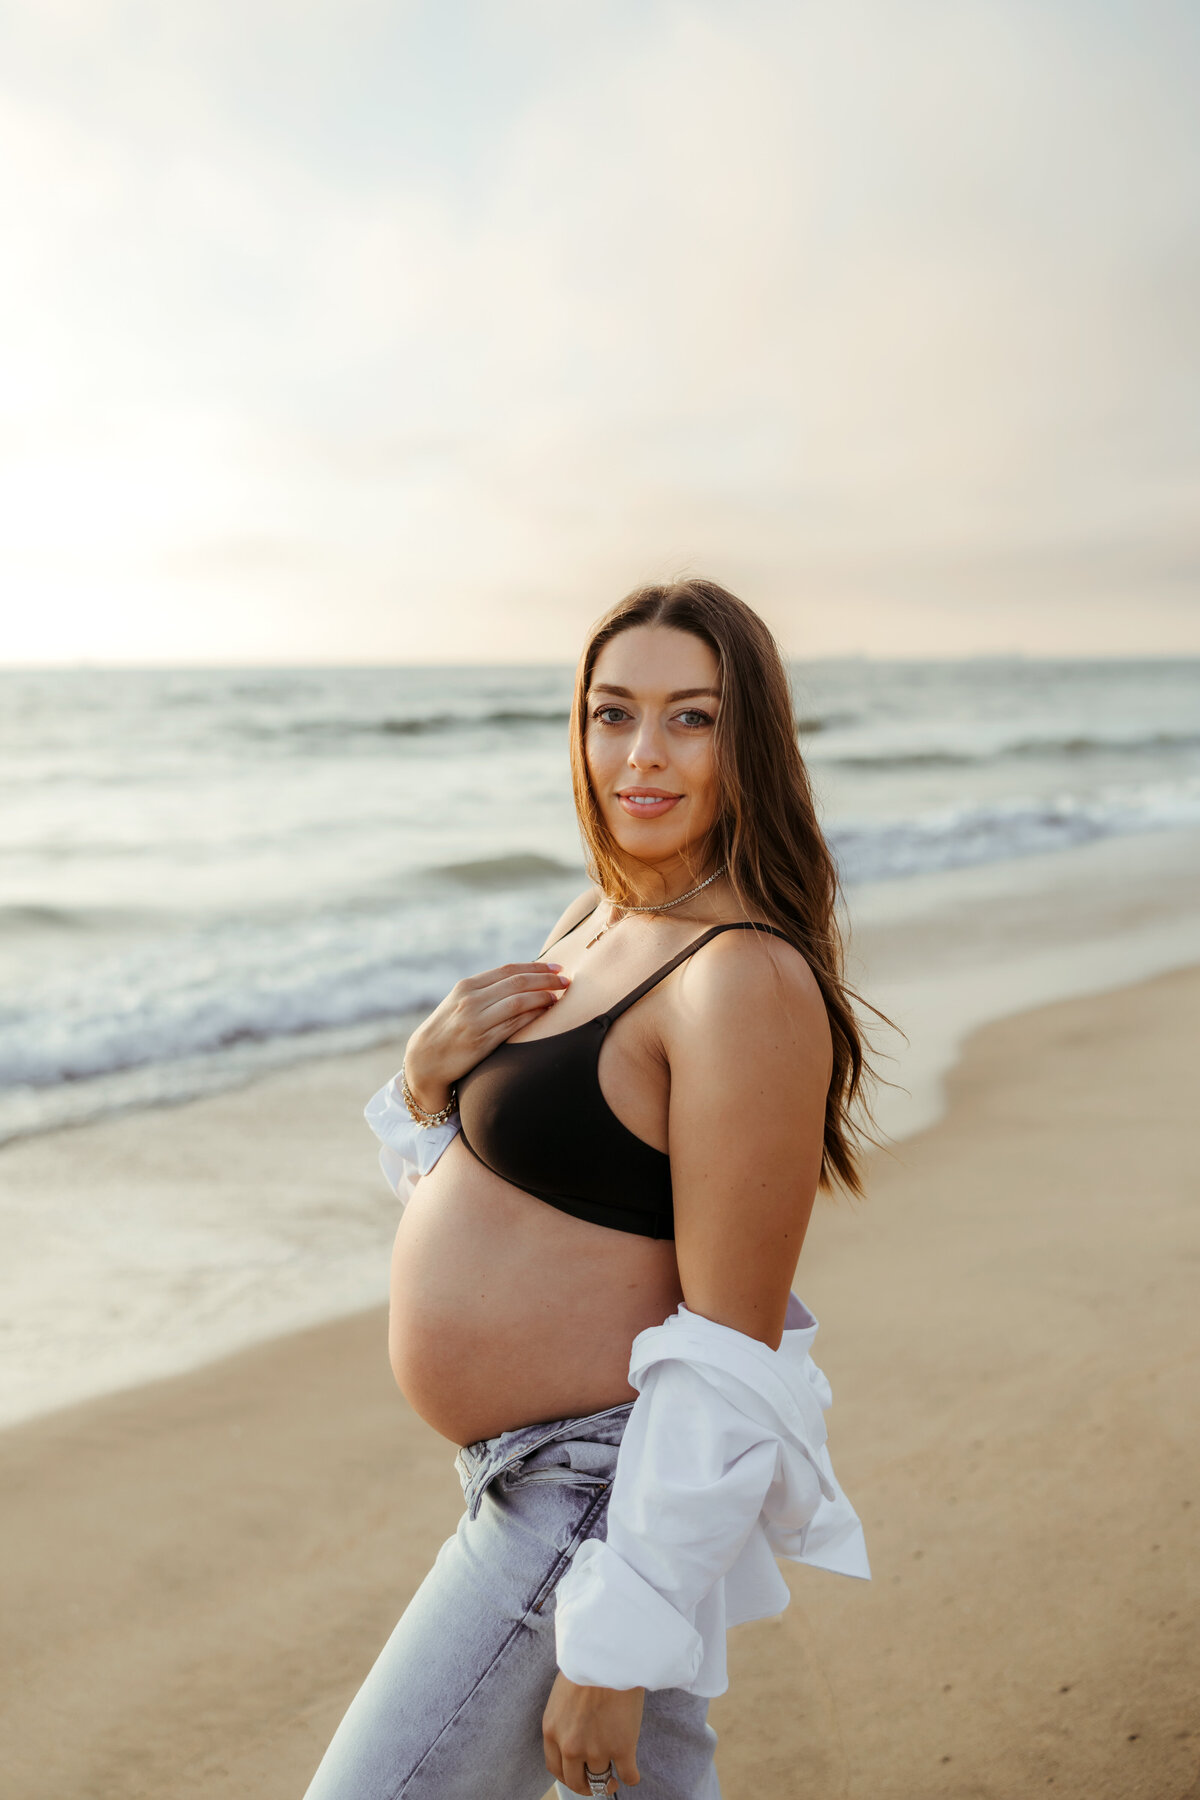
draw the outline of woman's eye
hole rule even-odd
[[[614,705],[600,706],[593,713],[593,719],[605,724],[618,724],[627,716],[622,708]]]
[[[713,723],[712,716],[699,709],[688,708],[677,716],[680,722],[690,728],[699,728]]]

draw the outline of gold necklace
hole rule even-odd
[[[719,869],[691,890],[670,901],[649,905],[624,905],[613,901],[609,902],[616,910],[616,916],[611,918],[592,939],[585,944],[585,949],[589,949],[614,926],[628,914],[655,913],[669,910],[692,898],[723,875],[726,871],[726,865],[722,865]]]

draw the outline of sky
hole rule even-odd
[[[1189,0],[604,0],[438,0],[15,0],[0,38],[0,663],[330,663],[572,660],[588,622],[633,585],[695,571],[715,577],[759,608],[792,655],[1200,654],[1200,10]]]

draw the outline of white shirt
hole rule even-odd
[[[775,1561],[777,1556],[869,1580],[870,1571],[861,1524],[833,1475],[823,1415],[832,1398],[828,1382],[808,1353],[818,1324],[793,1294],[779,1350],[689,1311],[684,1304],[663,1324],[643,1332],[634,1340],[629,1379],[639,1392],[622,1440],[608,1511],[607,1542],[585,1541],[557,1587],[556,1626],[559,1666],[569,1678],[586,1686],[676,1688],[711,1697],[726,1689],[725,1628],[783,1611],[791,1596]]]
[[[682,1689],[713,1697],[726,1689],[725,1635],[727,1626],[780,1613],[790,1599],[776,1556],[867,1580],[871,1574],[860,1520],[836,1481],[826,1444],[824,1413],[833,1400],[829,1383],[810,1355],[818,1323],[793,1293],[779,1350],[681,1307],[663,1323],[640,1333],[632,1345],[629,1380],[638,1393],[621,1443],[608,1511],[606,1541],[586,1540],[557,1586],[556,1631],[559,1668],[580,1685]],[[428,1173],[458,1130],[456,1118],[439,1127],[419,1128],[409,1116],[393,1080],[370,1100],[364,1116],[382,1143],[380,1162],[392,1190],[406,1200],[420,1174]]]

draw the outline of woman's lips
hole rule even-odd
[[[631,789],[618,793],[617,797],[624,811],[632,818],[656,818],[670,811],[682,799],[682,795],[653,790]]]

